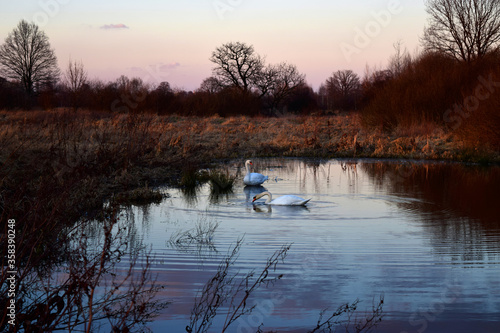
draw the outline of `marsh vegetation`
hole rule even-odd
[[[410,56],[399,41],[386,69],[368,69],[362,78],[351,70],[336,70],[315,92],[295,65],[287,63],[267,64],[251,45],[240,42],[228,42],[216,48],[209,59],[216,67],[194,92],[171,87],[169,82],[146,83],[141,79],[122,76],[114,81],[89,80],[84,63],[70,61],[60,81],[60,71],[46,34],[34,24],[22,20],[0,47],[0,176],[1,264],[7,268],[8,221],[15,221],[17,318],[19,331],[63,330],[72,331],[114,330],[123,332],[143,329],[169,303],[156,297],[163,289],[152,270],[150,249],[135,238],[137,231],[125,224],[124,212],[138,205],[147,211],[150,204],[159,205],[171,197],[165,188],[176,189],[195,206],[198,195],[210,186],[209,202],[215,206],[239,195],[238,173],[219,167],[220,163],[257,157],[370,158],[455,161],[491,165],[500,163],[500,71],[498,2],[492,1],[473,1],[474,6],[465,6],[461,1],[429,1],[430,26],[425,29],[425,51]],[[243,244],[238,238],[203,289],[195,304],[187,331],[206,332],[222,307],[226,315],[222,331],[255,308],[246,303],[251,293],[281,281],[281,274],[274,270],[283,264],[291,245],[284,245],[272,254],[261,271],[251,271],[242,276],[230,271]],[[468,185],[460,196],[449,195],[428,182],[418,194],[433,202],[435,196],[446,197],[449,203],[466,208],[451,210],[480,221],[479,227],[497,232],[496,215],[491,213],[491,206],[476,201],[475,184],[493,198],[497,193],[487,183],[499,172],[493,167],[487,177],[478,170],[465,176],[446,166],[409,169],[376,164],[363,166],[370,177],[389,183],[397,190],[415,187],[411,179],[424,177],[441,186],[451,171],[453,179]],[[322,311],[314,331],[327,331],[343,325],[347,330],[366,331],[381,320],[383,298],[360,320],[351,320],[359,305],[351,300],[330,314]],[[202,219],[196,226],[173,234],[168,244],[178,250],[219,253],[214,242],[221,223]],[[451,222],[438,231],[452,230],[460,243],[470,241],[462,232],[474,234],[475,226]],[[443,26],[442,14],[452,21],[459,15],[465,40],[450,40],[454,26]],[[7,271],[1,270],[0,306],[8,304]],[[341,167],[355,187],[356,161]],[[425,212],[425,205],[405,202],[399,206]],[[6,329],[7,309],[2,314],[1,330]],[[442,40],[453,46],[444,49]],[[480,36],[469,41],[467,36]]]

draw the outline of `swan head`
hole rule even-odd
[[[246,160],[245,165],[245,166],[247,173],[250,173],[251,172],[251,168],[250,165],[254,165],[253,164],[251,160]]]
[[[262,197],[267,195],[268,196],[268,200],[266,202],[267,204],[270,200],[271,202],[271,195],[268,191],[264,191],[266,192],[263,192],[254,196],[252,202],[254,202],[259,199],[262,198]]]

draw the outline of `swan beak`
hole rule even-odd
[[[255,202],[257,199],[255,196],[252,201],[253,202]]]

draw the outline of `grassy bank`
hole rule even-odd
[[[9,209],[11,214],[26,214],[28,207],[20,206],[18,200],[28,197],[55,201],[48,205],[31,205],[40,210],[47,209],[56,202],[77,217],[91,207],[99,207],[104,199],[121,192],[163,183],[178,184],[182,171],[198,169],[218,160],[268,156],[319,157],[325,158],[346,157],[431,159],[439,159],[472,162],[485,161],[500,162],[499,153],[466,146],[451,134],[436,126],[423,124],[418,127],[394,130],[391,134],[364,130],[357,114],[327,116],[294,116],[277,118],[223,117],[200,118],[172,116],[117,114],[83,111],[77,113],[60,111],[34,111],[0,112],[0,143],[2,147],[0,154],[1,172],[0,177],[4,210],[2,218]],[[64,203],[57,201],[61,194],[65,196]],[[37,216],[46,216],[43,211],[36,211]]]

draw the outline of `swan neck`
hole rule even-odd
[[[272,201],[272,196],[270,192],[264,192],[262,193],[263,197],[265,195],[269,196],[268,197],[265,203],[268,204]]]
[[[252,172],[250,170],[250,161],[246,161],[245,165],[246,169],[246,172],[248,173]]]

